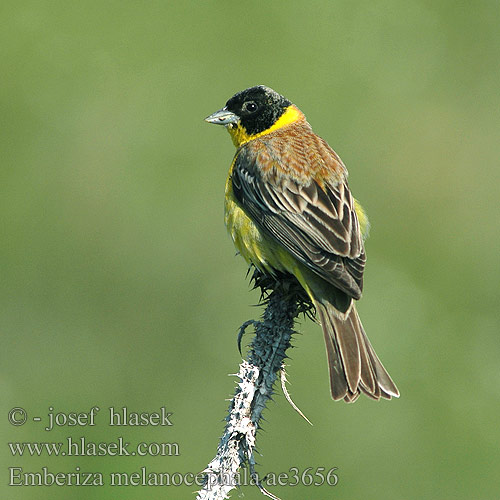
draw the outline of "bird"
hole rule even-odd
[[[375,400],[399,397],[399,391],[379,359],[367,337],[354,303],[361,298],[366,257],[364,244],[369,228],[369,222],[363,208],[350,192],[347,180],[348,172],[341,159],[325,140],[314,133],[304,114],[291,101],[267,86],[257,85],[237,93],[228,100],[225,106],[205,119],[208,123],[223,125],[228,131],[236,148],[225,186],[224,218],[227,229],[239,254],[264,275],[279,279],[283,276],[292,276],[301,286],[314,306],[316,317],[323,330],[328,363],[331,395],[334,400],[354,401],[363,393]]]

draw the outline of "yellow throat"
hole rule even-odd
[[[249,141],[267,134],[300,120],[305,118],[303,114],[294,104],[288,106],[285,111],[273,125],[264,131],[254,134],[248,134],[240,122],[230,125],[227,128],[230,134],[235,147],[238,148]]]

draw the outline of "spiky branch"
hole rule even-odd
[[[246,361],[241,362],[238,373],[239,381],[230,405],[224,432],[220,440],[215,458],[207,466],[204,486],[198,493],[197,500],[223,500],[227,498],[230,491],[238,486],[239,472],[242,467],[248,466],[251,476],[263,493],[271,498],[278,498],[265,490],[259,482],[255,469],[256,462],[254,455],[257,432],[259,428],[263,410],[273,394],[273,388],[286,356],[294,330],[295,320],[300,313],[310,314],[312,306],[303,290],[293,277],[285,275],[275,279],[255,271],[252,278],[256,287],[262,290],[261,301],[266,306],[260,321],[247,321],[240,329],[238,337],[238,346],[247,326],[254,325],[255,333]]]

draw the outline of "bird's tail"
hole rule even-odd
[[[345,320],[341,319],[331,304],[324,302],[314,301],[319,317],[324,335],[329,368],[331,393],[334,400],[344,399],[347,403],[355,401],[361,392],[376,400],[381,398],[390,399],[394,397],[399,397],[399,391],[377,356],[365,333],[354,304],[349,314]]]

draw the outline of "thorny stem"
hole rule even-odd
[[[220,440],[215,458],[210,462],[205,470],[204,486],[198,493],[197,500],[223,500],[227,498],[230,491],[238,486],[240,469],[248,464],[252,478],[263,494],[271,498],[278,498],[265,490],[258,480],[255,470],[256,461],[254,456],[256,433],[260,426],[263,411],[274,392],[273,387],[283,364],[294,330],[295,320],[300,313],[311,314],[312,305],[295,279],[287,275],[276,277],[265,276],[256,270],[252,278],[255,286],[262,290],[261,300],[266,306],[261,321],[248,321],[241,327],[238,339],[239,344],[246,327],[253,323],[255,333],[246,361],[241,362],[238,376],[240,380],[230,404],[224,433]]]

